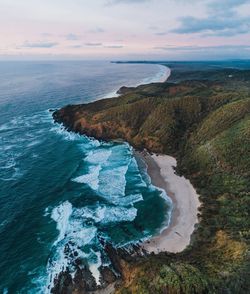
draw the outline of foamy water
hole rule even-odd
[[[139,83],[159,80],[166,75],[166,68],[155,65],[115,65],[95,63],[20,63],[4,64],[0,69],[0,76],[5,79],[0,84],[0,249],[0,293],[48,293],[53,286],[54,278],[67,267],[73,275],[76,269],[75,264],[76,259],[87,265],[98,283],[100,277],[99,268],[102,263],[111,264],[99,243],[99,236],[112,242],[116,247],[148,237],[160,228],[164,223],[168,205],[161,196],[161,192],[151,185],[142,163],[135,160],[132,149],[128,144],[108,143],[101,142],[67,131],[60,124],[54,124],[51,113],[48,108],[60,107],[68,103],[88,102],[124,85],[132,86]],[[12,86],[3,82],[12,79]]]

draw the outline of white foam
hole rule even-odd
[[[73,241],[77,246],[82,247],[83,245],[90,244],[96,236],[97,228],[96,228],[92,226],[88,227],[84,227],[84,224],[82,219],[81,218],[79,219],[73,218],[69,225],[69,227],[67,233],[67,238]]]
[[[57,239],[54,244],[55,244],[61,241],[64,237],[67,231],[69,222],[69,219],[72,213],[72,204],[69,202],[67,201],[61,204],[57,207],[52,210],[51,218],[57,223],[57,228],[59,232],[59,235]]]
[[[101,253],[99,252],[94,252],[92,249],[92,253],[96,256],[96,261],[94,262],[89,262],[89,269],[91,272],[96,281],[97,285],[100,285],[100,281],[101,275],[99,269],[99,268],[102,264],[101,257]]]
[[[116,167],[105,170],[103,173],[100,173],[99,180],[99,192],[104,196],[109,199],[112,203],[112,199],[120,197],[125,195],[126,179],[126,173],[128,169],[128,165],[117,167]]]
[[[112,91],[108,93],[101,97],[103,98],[101,99],[106,98],[110,98],[119,97],[120,96],[115,89],[114,91]]]
[[[84,160],[92,164],[96,164],[100,165],[106,163],[108,160],[112,152],[110,149],[98,149],[93,151],[92,151],[88,154]]]
[[[45,121],[45,119],[46,117],[44,112],[40,112],[31,116],[18,116],[14,118],[6,123],[1,125],[0,127],[0,131],[14,131],[12,130],[23,128],[21,129],[28,128],[35,124],[41,124],[41,121]]]
[[[127,208],[128,207],[118,206],[107,206],[101,205],[103,206],[98,206],[97,208],[85,207],[77,209],[75,209],[74,216],[77,218],[81,219],[83,222],[87,220],[91,220],[95,222],[96,223],[100,223],[104,224],[114,222],[129,221],[133,221],[137,215],[137,209],[133,207]],[[137,200],[139,200],[138,197]]]
[[[53,282],[56,276],[67,267],[73,275],[75,269],[71,259],[65,252],[66,243],[72,253],[74,251],[78,252],[78,256],[85,256],[81,249],[85,244],[90,244],[95,237],[97,232],[97,228],[93,226],[84,227],[84,219],[81,217],[82,213],[78,213],[82,210],[80,209],[72,208],[72,204],[68,201],[66,201],[61,204],[53,209],[51,214],[51,218],[57,223],[57,227],[59,234],[56,240],[53,244],[52,253],[53,251],[52,257],[49,261],[47,267],[48,277],[49,277],[45,287],[43,289],[45,293],[50,293],[50,291],[53,286]],[[73,243],[69,243],[70,240]]]
[[[56,134],[61,136],[67,141],[76,141],[80,143],[79,146],[85,151],[87,146],[88,147],[91,148],[95,147],[99,147],[101,144],[99,141],[93,138],[90,138],[84,135],[83,135],[73,132],[66,130],[64,126],[61,124],[58,123],[54,124],[53,122],[53,127],[50,128],[50,131],[56,133]],[[89,146],[86,145],[88,144]]]
[[[100,219],[98,220],[103,224],[114,222],[128,221],[132,221],[136,218],[137,214],[137,209],[133,207],[129,208],[121,207],[98,207],[98,208],[95,213],[96,219]]]
[[[62,125],[56,124],[58,125],[53,126],[50,130],[50,131],[54,132],[59,135],[60,135],[61,137],[62,135],[65,140],[72,141],[81,140],[82,138],[79,134],[72,132],[67,131]]]
[[[125,195],[126,181],[126,174],[128,170],[129,165],[131,161],[131,151],[127,144],[122,144],[118,145],[115,145],[109,148],[110,155],[104,163],[103,168],[100,173],[99,178],[99,188],[98,190],[101,195],[111,202],[117,198],[121,197]]]
[[[52,261],[51,259],[47,266],[48,278],[47,282],[43,290],[46,294],[50,294],[54,284],[54,280],[58,274],[66,268],[69,264],[69,262],[63,252],[63,247],[61,250],[57,250]]]
[[[120,206],[126,206],[133,205],[133,204],[138,202],[143,201],[143,199],[142,194],[136,193],[138,194],[135,194],[127,195],[118,199],[113,203]]]
[[[154,83],[161,82],[165,82],[169,77],[171,73],[170,67],[169,69],[168,67],[158,64],[157,65],[158,69],[159,67],[159,71],[155,76],[143,79],[141,83],[142,84]]]
[[[45,217],[49,215],[50,214],[49,211],[49,207],[47,207],[44,212],[43,216],[45,216]]]
[[[99,175],[101,168],[101,166],[99,165],[95,166],[90,166],[89,169],[88,174],[76,177],[77,178],[72,179],[72,181],[79,183],[83,183],[87,184],[94,190],[98,190],[99,186]]]
[[[140,169],[139,168],[138,164],[135,158],[133,157],[131,160],[130,167],[133,171],[134,172],[136,173],[136,176],[139,180],[137,186],[144,187],[148,186],[147,185],[145,181],[143,180]]]
[[[89,153],[84,159],[84,163],[88,168],[88,173],[80,175],[71,180],[75,182],[87,184],[100,195],[113,204],[107,205],[97,203],[93,206],[87,206],[79,208],[73,208],[71,203],[68,201],[63,202],[52,210],[51,217],[56,222],[57,230],[59,231],[58,236],[52,247],[52,257],[49,262],[47,268],[49,279],[47,284],[49,292],[53,285],[53,281],[56,276],[67,267],[68,267],[73,276],[75,269],[71,254],[71,257],[65,253],[65,245],[69,246],[70,252],[78,252],[77,256],[88,260],[90,270],[95,278],[97,283],[100,284],[100,275],[99,268],[101,264],[101,257],[100,252],[90,251],[92,252],[84,252],[85,248],[97,243],[97,230],[98,224],[105,225],[122,222],[131,222],[137,217],[137,210],[133,205],[135,203],[143,200],[142,194],[138,193],[139,189],[134,193],[126,195],[126,175],[130,167],[133,173],[139,176],[138,182],[142,181],[136,160],[132,157],[132,150],[130,146],[125,144],[118,145],[111,144],[107,145],[101,144],[101,146],[89,146],[87,138],[81,142],[83,148],[87,145],[84,151]],[[45,214],[49,212],[46,209]]]
[[[112,153],[111,149],[98,148],[94,150],[91,150],[88,154],[84,159],[84,162],[88,163],[88,173],[77,177],[71,180],[75,182],[88,184],[91,188],[92,189],[96,191],[99,189],[99,180],[100,172],[102,168],[102,166],[104,166],[107,164],[108,160]]]

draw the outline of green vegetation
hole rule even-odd
[[[188,73],[184,65],[180,68],[172,64],[173,72],[171,80],[179,83],[158,83],[131,88],[121,88],[122,95],[118,98],[101,100],[87,105],[68,106],[53,114],[56,120],[64,123],[69,129],[102,139],[112,139],[123,138],[138,148],[146,148],[152,151],[174,155],[178,160],[178,172],[189,178],[197,190],[203,203],[199,215],[200,222],[193,236],[191,245],[183,252],[179,254],[162,253],[137,260],[124,266],[124,281],[117,293],[220,293],[248,293],[250,288],[249,275],[250,271],[249,252],[250,226],[249,210],[250,204],[250,71],[222,69],[194,70]],[[182,77],[190,75],[194,80],[185,81]]]

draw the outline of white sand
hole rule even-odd
[[[163,230],[159,235],[152,238],[144,243],[143,246],[147,251],[156,253],[164,251],[175,253],[183,251],[190,243],[190,237],[194,230],[195,225],[198,221],[197,215],[199,205],[200,207],[199,197],[196,192],[190,181],[175,174],[173,167],[177,165],[175,158],[165,155],[154,155],[151,156],[147,155],[143,157],[148,165],[148,172],[154,185],[165,189],[168,196],[172,199],[173,205],[173,209],[169,227]],[[163,184],[159,185],[157,180],[161,176],[165,184],[163,188]],[[158,170],[158,178],[155,163],[160,171],[160,175]]]

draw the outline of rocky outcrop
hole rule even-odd
[[[120,280],[123,276],[124,268],[128,267],[130,263],[146,255],[146,251],[139,246],[139,244],[125,247],[118,248],[114,247],[112,243],[107,242],[103,239],[99,238],[100,243],[103,248],[103,254],[107,255],[107,256],[110,261],[110,266],[99,266],[100,277],[100,281],[96,281],[91,272],[88,266],[85,261],[71,253],[69,248],[70,247],[66,245],[65,249],[68,255],[72,256],[72,268],[75,269],[73,273],[67,268],[63,271],[58,274],[54,280],[54,284],[52,290],[51,288],[51,293],[56,294],[81,294],[94,293],[98,290],[104,289],[110,285]]]

